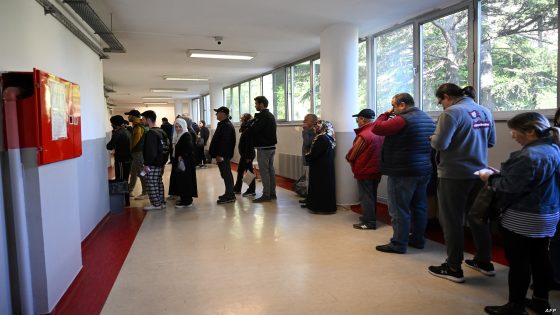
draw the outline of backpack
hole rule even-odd
[[[170,144],[169,138],[165,132],[161,129],[158,130],[161,132],[157,132],[158,136],[159,136],[158,155],[158,162],[159,160],[161,166],[164,166],[167,162],[169,158],[171,145]],[[155,129],[151,129],[151,130],[156,131]]]

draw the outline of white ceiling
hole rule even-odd
[[[173,98],[191,98],[208,92],[210,83],[228,85],[263,73],[285,64],[319,52],[319,40],[321,32],[329,26],[342,23],[352,23],[358,27],[360,36],[370,35],[424,13],[449,6],[458,0],[285,0],[281,1],[261,0],[215,0],[195,1],[173,0],[104,0],[105,9],[112,14],[112,30],[127,50],[125,54],[111,53],[109,59],[103,61],[105,79],[111,83],[116,93],[109,93],[110,102],[122,107],[134,107],[142,102],[142,96],[171,96],[163,93],[153,94],[149,88],[188,88],[187,94],[173,94]],[[226,61],[188,58],[185,52],[190,49],[202,49],[249,52],[256,52],[256,57],[250,61]],[[163,75],[182,75],[207,77],[209,82],[163,81]],[[222,46],[216,43],[213,36],[223,36]]]

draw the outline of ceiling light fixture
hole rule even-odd
[[[142,99],[147,100],[170,100],[173,98],[169,97],[165,97],[156,96],[152,97],[142,97]]]
[[[145,102],[142,104],[147,105],[167,105],[170,103],[164,102]]]
[[[152,87],[151,92],[158,93],[183,93],[187,92],[187,89],[169,89],[157,88],[153,88]]]
[[[237,52],[232,52],[213,50],[188,50],[187,55],[192,58],[198,58],[221,59],[245,60],[252,60],[256,55],[255,53]]]
[[[208,81],[208,79],[206,78],[194,78],[190,77],[174,76],[164,76],[164,80],[175,81]]]

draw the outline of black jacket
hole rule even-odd
[[[255,150],[252,139],[250,137],[252,136],[247,132],[246,128],[242,133],[240,130],[240,136],[238,148],[239,153],[241,157],[241,158],[246,159],[252,159],[251,160],[255,158]]]
[[[162,141],[165,141],[166,136],[165,132],[161,129],[156,127],[152,127],[145,135],[145,139],[143,151],[144,165],[151,166],[163,166],[167,163],[168,155],[168,151],[166,155],[162,150]]]
[[[208,142],[209,137],[210,133],[208,128],[204,126],[205,127],[201,127],[200,130],[199,134],[200,136],[204,141],[204,145],[206,145]]]
[[[114,130],[112,134],[111,140],[107,143],[106,148],[109,150],[115,150],[115,154],[114,157],[116,162],[128,162],[132,159],[131,155],[130,144],[130,134],[127,129],[123,128],[119,128]]]
[[[257,113],[256,113],[254,118],[250,122],[250,126],[248,130],[251,136],[255,148],[264,147],[274,147],[277,143],[276,126],[276,122],[275,118],[272,114],[268,109],[264,109]]]
[[[210,144],[209,151],[212,158],[219,156],[223,157],[225,159],[230,159],[233,157],[236,141],[236,137],[235,130],[231,122],[227,118],[226,120],[218,122],[217,127],[214,133]]]

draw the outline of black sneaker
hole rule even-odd
[[[255,192],[251,192],[247,191],[243,193],[242,196],[245,197],[255,196],[256,194]]]
[[[264,196],[258,197],[260,198],[253,199],[254,204],[255,203],[259,203],[266,202],[273,200],[269,197],[267,196],[262,195]]]
[[[376,246],[375,248],[378,252],[379,251],[387,253],[404,254],[405,252],[406,251],[401,251],[394,248],[394,246],[390,243],[388,243],[388,244]]]
[[[277,200],[277,198],[276,194],[272,194],[270,197],[271,200]]]
[[[358,224],[353,224],[353,228],[363,230],[376,230],[376,224],[374,223],[356,223]]]
[[[481,273],[486,276],[492,277],[496,274],[492,263],[487,263],[479,262],[473,259],[471,260],[467,259],[466,261],[465,259],[465,264],[469,267],[480,272]]]
[[[454,271],[451,269],[447,263],[444,263],[439,266],[431,266],[427,269],[429,269],[429,273],[437,277],[443,278],[457,283],[463,283],[464,281],[463,271],[461,269]]]
[[[189,208],[193,206],[193,204],[192,203],[188,204],[184,203],[177,203],[175,206],[175,208]]]
[[[223,204],[235,202],[236,200],[235,196],[233,197],[226,198],[220,199],[218,199],[217,204]]]

